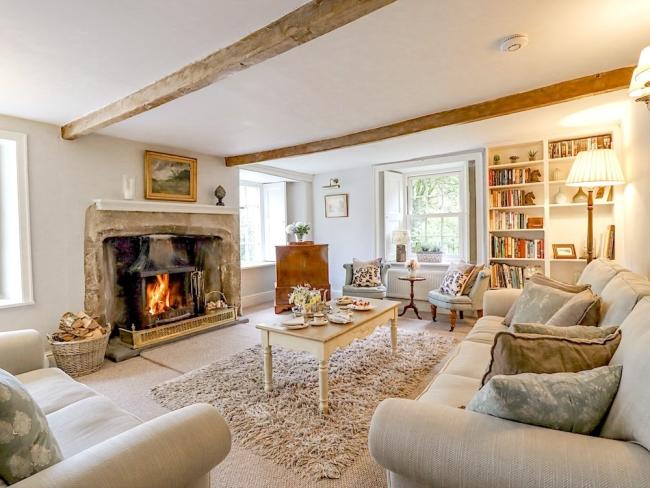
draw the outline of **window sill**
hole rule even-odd
[[[19,307],[34,305],[36,303],[32,300],[26,301],[15,301],[7,299],[0,299],[0,309],[18,308]]]
[[[270,267],[275,266],[276,263],[271,261],[266,261],[268,262],[257,262],[245,263],[241,263],[241,269],[243,270],[261,268]]]
[[[447,268],[453,263],[449,262],[433,263],[429,263],[419,262],[420,268]],[[405,269],[405,262],[394,262],[390,261],[386,263],[391,265],[390,269],[394,269],[396,270],[401,268]]]

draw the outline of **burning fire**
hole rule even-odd
[[[157,281],[147,284],[146,289],[148,311],[150,315],[158,315],[172,309],[172,291],[170,287],[170,279],[169,274],[160,274],[155,276]]]

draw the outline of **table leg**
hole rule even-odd
[[[328,395],[328,358],[319,361],[319,408],[322,414],[329,414]]]
[[[419,314],[419,312],[415,304],[414,299],[414,282],[410,280],[410,300],[409,304],[406,305],[403,310],[399,315],[399,316],[403,316],[409,308],[413,310],[415,314],[418,319],[422,320]]]
[[[262,333],[263,364],[264,372],[264,388],[266,392],[270,392],[273,388],[272,383],[272,351],[271,346],[269,342],[268,332],[264,331]]]
[[[395,315],[392,319],[391,317],[390,326],[391,342],[391,346],[393,354],[397,352],[397,318]]]

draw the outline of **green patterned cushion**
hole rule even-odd
[[[567,292],[556,288],[528,282],[524,287],[523,291],[512,306],[504,320],[504,324],[508,326],[512,323],[545,323],[567,302],[574,296],[574,293]],[[563,324],[566,325],[575,325],[573,324]]]
[[[575,373],[534,374],[528,373],[506,376],[495,376],[477,392],[467,406],[468,410],[518,422],[582,434],[590,434],[598,427],[608,410],[616,394],[621,376],[622,366],[606,366]]]
[[[49,429],[46,417],[20,382],[13,376],[0,368],[0,479],[10,485],[34,474],[58,462],[63,459],[59,446]]]
[[[617,326],[606,327],[602,328],[598,327],[577,325],[565,327],[563,326],[556,326],[545,324],[534,324],[512,324],[511,327],[512,332],[520,334],[526,334],[547,335],[561,337],[580,339],[593,339],[604,338],[615,333],[618,328]]]

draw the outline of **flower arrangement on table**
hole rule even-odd
[[[293,305],[293,309],[294,313],[311,313],[314,307],[322,303],[322,298],[321,291],[313,288],[308,284],[304,284],[293,287],[293,292],[289,295],[289,304]]]
[[[297,242],[303,242],[304,238],[311,230],[311,225],[308,223],[298,221],[288,225],[285,229],[287,234],[294,234]]]
[[[413,259],[409,259],[405,262],[405,266],[411,276],[414,276],[417,270],[420,266],[420,264],[417,259],[411,258]]]

